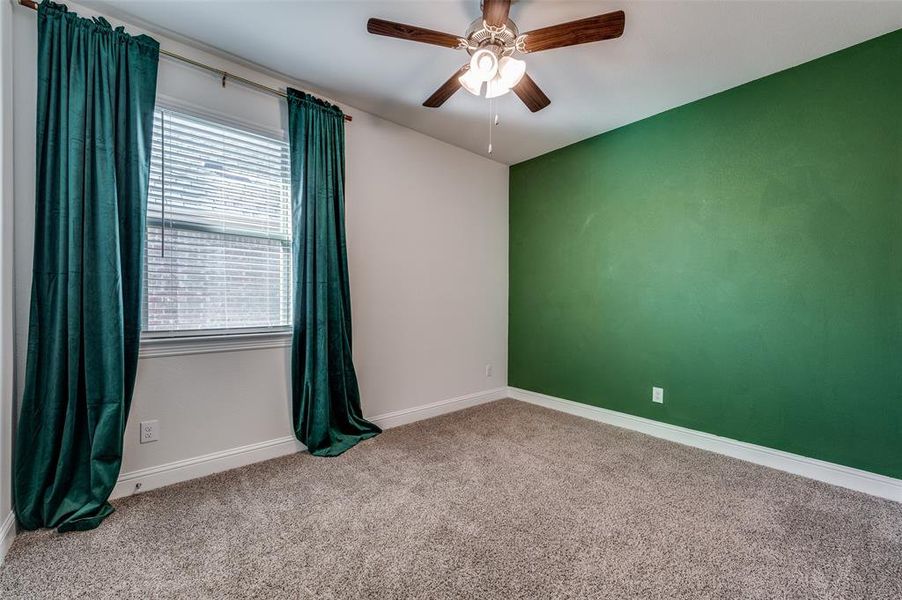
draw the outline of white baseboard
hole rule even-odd
[[[114,499],[205,476],[262,461],[302,451],[306,448],[292,436],[279,438],[164,464],[121,474],[111,496]],[[503,387],[371,417],[371,421],[385,429],[391,428],[507,397],[509,388]]]
[[[481,404],[503,399],[508,397],[508,387],[503,387],[490,390],[478,392],[424,405],[374,416],[369,419],[383,429],[387,429],[449,413]]]
[[[16,520],[13,511],[10,511],[0,525],[0,565],[2,565],[7,553],[11,546],[16,534]]]
[[[511,387],[508,394],[510,398],[616,426],[640,432],[645,434],[739,459],[887,499],[902,502],[902,480],[889,477],[841,465],[672,425],[607,409],[592,406],[522,389]]]
[[[201,477],[301,451],[305,447],[292,436],[284,437],[203,455],[121,474],[111,495],[111,499],[118,498]]]

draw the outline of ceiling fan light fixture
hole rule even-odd
[[[499,61],[498,75],[508,89],[512,88],[518,84],[525,74],[526,70],[526,65],[525,61],[506,56]]]
[[[510,18],[509,10],[513,0],[482,0],[482,15],[473,20],[462,37],[417,26],[375,18],[367,19],[367,31],[372,34],[465,51],[471,56],[469,62],[455,72],[422,104],[427,107],[438,108],[463,86],[473,95],[481,95],[482,83],[492,81],[499,73],[503,84],[495,83],[491,85],[490,98],[512,90],[532,113],[541,110],[550,105],[550,100],[529,75],[525,74],[525,66],[522,61],[510,59],[513,52],[531,53],[619,38],[624,33],[625,15],[622,9],[520,33],[519,29]]]
[[[498,57],[494,51],[488,48],[480,48],[471,57],[469,73],[473,73],[480,81],[489,81],[497,74],[499,64]]]
[[[480,96],[481,94],[483,84],[483,80],[476,76],[472,69],[466,71],[463,75],[458,78],[458,80],[462,87],[473,95]]]

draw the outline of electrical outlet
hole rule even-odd
[[[662,403],[663,405],[664,399],[664,392],[663,388],[659,387],[653,387],[652,402],[657,403]]]
[[[485,376],[487,377],[491,377],[492,375],[492,364],[488,362],[485,366]]]
[[[140,443],[144,444],[145,443],[154,442],[159,440],[159,420],[152,420],[150,421],[146,421],[140,422]]]

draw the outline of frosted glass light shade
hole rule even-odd
[[[510,87],[506,85],[500,75],[497,75],[487,83],[485,98],[493,98],[501,96],[509,92],[510,91]]]
[[[508,56],[501,59],[499,63],[498,72],[500,78],[508,88],[512,88],[521,80],[525,73],[526,69],[525,61],[512,58]]]
[[[461,86],[473,95],[480,96],[483,84],[483,80],[476,76],[471,69],[458,78]]]
[[[475,77],[482,81],[488,81],[492,79],[498,71],[499,63],[498,58],[494,52],[486,48],[483,48],[476,51],[471,57],[470,68],[469,72],[474,74]]]

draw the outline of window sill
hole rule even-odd
[[[244,333],[217,335],[172,337],[143,337],[140,343],[139,358],[151,358],[209,353],[254,350],[270,348],[287,347],[291,345],[292,332],[287,330],[274,332],[256,333]]]

